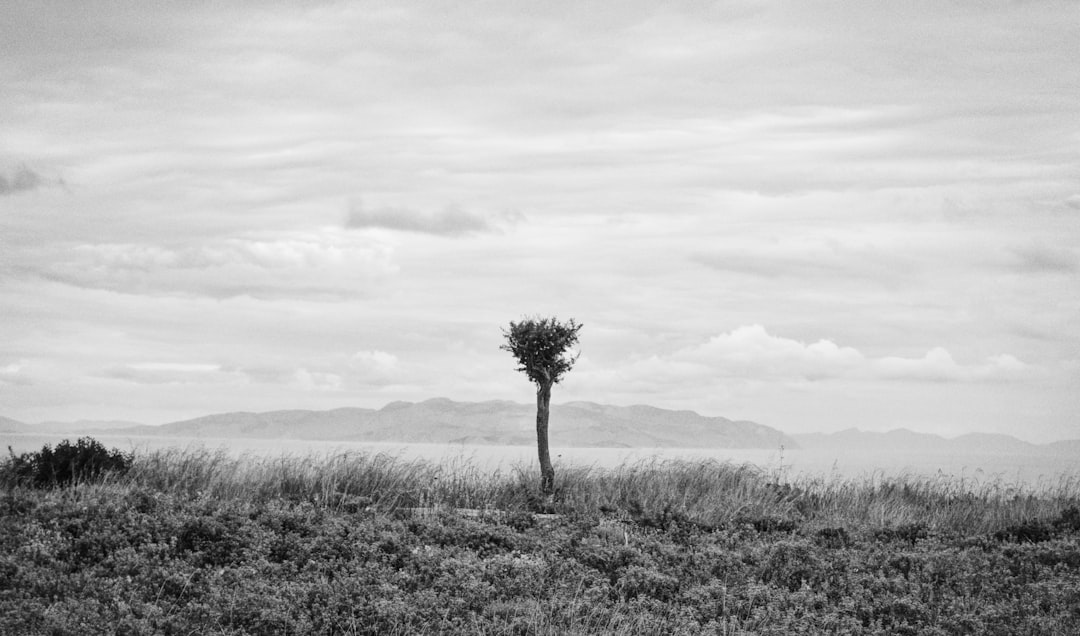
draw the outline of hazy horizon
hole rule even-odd
[[[532,408],[535,403],[512,400],[481,400],[473,402],[466,402],[442,396],[413,401],[395,400],[376,407],[337,407],[333,409],[282,409],[270,410],[242,409],[231,411],[203,413],[190,418],[157,422],[122,420],[100,420],[88,419],[62,420],[45,420],[33,422],[19,422],[29,426],[42,425],[60,427],[60,429],[34,431],[26,435],[69,435],[78,433],[99,431],[121,435],[127,428],[148,426],[156,428],[188,421],[237,414],[262,414],[295,411],[318,413],[339,409],[355,408],[371,411],[380,411],[397,403],[414,404],[437,401],[449,401],[456,404],[475,404],[507,402],[526,408]],[[1022,442],[1045,446],[1060,442],[1080,441],[1080,436],[1042,441],[1034,441],[1019,433],[989,433],[977,430],[951,435],[933,431],[916,431],[902,427],[885,430],[874,430],[856,427],[831,431],[820,431],[808,430],[792,431],[759,422],[752,423],[766,425],[788,436],[809,435],[820,435],[831,436],[852,432],[882,435],[893,433],[913,433],[925,435],[936,435],[946,440],[954,440],[970,435],[1006,435]],[[552,400],[551,407],[570,406],[583,403],[622,409],[641,407],[652,409],[659,408],[649,404],[608,404],[589,401],[576,400],[561,402]],[[708,416],[689,409],[682,409],[703,417],[719,417],[733,421],[741,421],[721,416]],[[556,414],[551,423],[557,427],[561,425]],[[407,446],[412,442],[396,442]],[[674,413],[678,411],[660,409]],[[6,417],[4,413],[0,413],[0,417]],[[334,441],[328,438],[327,443]]]
[[[0,414],[20,421],[123,420],[160,424],[218,412],[367,407],[447,395],[458,401],[533,400],[533,388],[500,346],[504,326],[527,315],[552,315],[582,322],[580,362],[554,390],[553,401],[648,405],[761,423],[788,433],[905,429],[951,437],[970,432],[1007,434],[1036,443],[1080,438],[1080,34],[1080,5],[1066,1],[869,4],[856,2],[576,3],[389,6],[366,2],[116,3],[92,0],[75,5],[8,1],[0,12]]]

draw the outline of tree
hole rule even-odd
[[[577,359],[577,355],[567,356],[567,351],[578,342],[578,331],[583,327],[572,319],[563,324],[556,318],[540,318],[536,317],[510,323],[509,330],[503,330],[507,342],[499,348],[511,352],[519,363],[518,370],[524,372],[537,388],[537,408],[536,423],[538,452],[541,474],[541,489],[544,495],[552,495],[554,490],[554,470],[551,463],[548,439],[548,430],[551,392],[552,386],[560,381],[563,375],[572,368]]]

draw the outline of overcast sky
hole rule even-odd
[[[1080,4],[1064,2],[421,2],[5,2],[0,13],[0,414],[27,422],[89,418],[159,423],[226,410],[323,409],[429,399],[534,401],[534,389],[500,345],[502,327],[526,315],[554,315],[582,322],[580,362],[555,389],[553,400],[652,405],[753,420],[789,432],[909,429],[951,436],[971,431],[1008,433],[1035,442],[1080,437]]]

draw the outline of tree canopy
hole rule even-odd
[[[578,342],[578,332],[583,327],[572,319],[564,323],[553,317],[548,318],[526,318],[519,322],[511,322],[509,330],[503,332],[507,342],[499,348],[513,353],[519,364],[518,370],[523,372],[538,386],[551,385],[559,382],[562,376],[571,369],[577,360],[577,356],[567,356],[566,352]]]

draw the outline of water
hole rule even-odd
[[[1055,489],[1067,483],[1080,484],[1080,458],[1047,452],[1028,454],[977,453],[967,454],[882,452],[788,449],[707,449],[639,448],[629,449],[551,448],[555,466],[590,466],[604,468],[653,459],[712,459],[756,466],[770,475],[790,480],[811,478],[873,480],[901,477],[959,480],[973,487],[996,483],[1005,486],[1038,490]],[[405,460],[418,459],[456,464],[468,463],[483,470],[529,469],[537,464],[535,446],[502,446],[248,439],[200,439],[113,434],[93,436],[107,447],[138,451],[193,447],[221,450],[233,455],[273,456],[292,455],[320,457],[345,452],[387,453]],[[63,439],[77,439],[77,434],[35,435],[0,434],[0,449],[10,446],[15,453],[39,450],[45,444],[55,444]]]

